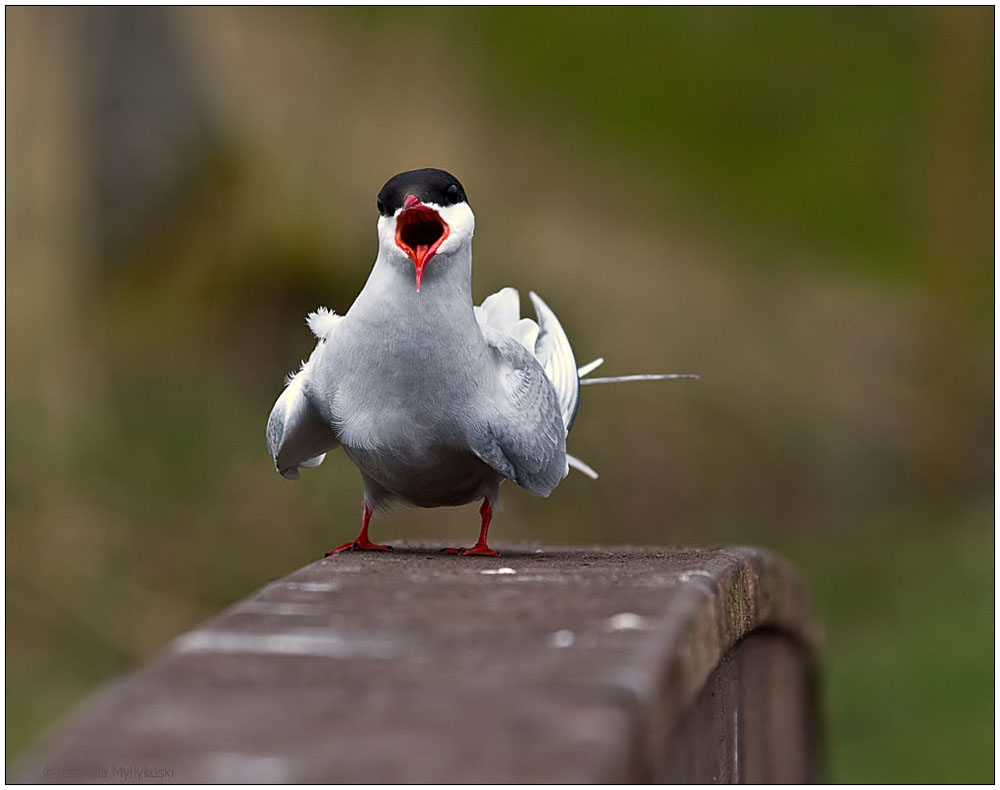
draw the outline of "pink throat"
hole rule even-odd
[[[420,291],[424,267],[429,263],[450,233],[450,228],[437,211],[421,202],[417,197],[411,194],[407,196],[404,202],[404,209],[397,218],[395,241],[398,247],[408,256],[415,266],[416,291]]]

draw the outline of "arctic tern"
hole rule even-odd
[[[317,467],[328,452],[340,445],[362,474],[364,493],[362,528],[357,538],[330,551],[327,556],[349,550],[392,550],[368,539],[371,513],[399,502],[421,507],[456,506],[482,499],[480,536],[473,548],[445,550],[462,555],[499,556],[487,543],[487,534],[502,480],[509,479],[537,496],[548,496],[573,467],[596,479],[593,469],[566,452],[566,438],[577,413],[580,385],[622,380],[698,378],[681,374],[585,379],[603,360],[599,359],[578,369],[570,342],[552,310],[533,292],[529,294],[538,321],[521,317],[517,290],[507,287],[474,306],[471,294],[471,249],[475,220],[459,179],[442,170],[432,168],[402,172],[389,180],[377,195],[379,252],[365,287],[343,317],[321,306],[306,319],[318,341],[311,355],[287,381],[267,420],[267,442],[276,469],[284,478],[298,478],[300,467]]]

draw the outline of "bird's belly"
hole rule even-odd
[[[480,410],[483,374],[479,365],[466,362],[456,367],[455,359],[421,359],[421,364],[382,352],[376,347],[357,357],[366,361],[358,367],[345,365],[331,394],[330,410],[342,447],[367,478],[383,490],[386,497],[425,507],[465,504],[481,496],[488,482],[496,483],[495,473],[469,449],[468,432]],[[426,348],[438,353],[440,344],[429,342]]]
[[[403,445],[385,444],[373,447],[352,447],[344,444],[344,450],[366,477],[383,490],[370,492],[376,495],[401,500],[409,504],[421,507],[453,506],[467,503],[485,495],[497,474],[470,451],[438,445],[413,443],[412,440]]]

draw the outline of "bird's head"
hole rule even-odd
[[[469,256],[474,228],[474,216],[461,183],[452,175],[440,169],[428,168],[400,173],[389,180],[378,193],[377,204],[379,212],[378,229],[380,253],[395,265],[408,268],[414,273],[416,290],[420,290],[425,267],[434,260],[433,267],[445,267]]]

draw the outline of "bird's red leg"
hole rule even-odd
[[[346,551],[393,551],[391,546],[375,544],[370,541],[368,537],[368,529],[369,523],[372,513],[371,507],[365,502],[363,513],[363,523],[361,531],[358,537],[353,541],[337,547],[323,555],[327,557]]]
[[[499,554],[487,545],[486,540],[488,530],[492,516],[492,508],[488,497],[485,497],[480,510],[480,514],[482,519],[480,536],[475,546],[469,549],[449,548],[444,551],[448,554],[457,554],[463,556],[480,556],[499,557]]]

